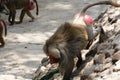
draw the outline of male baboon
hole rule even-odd
[[[74,58],[77,57],[78,57],[78,60],[76,64],[77,68],[78,69],[82,63],[83,59],[82,61],[81,53],[80,51],[85,48],[88,42],[89,41],[93,39],[94,39],[95,35],[96,36],[99,32],[100,34],[101,28],[96,28],[98,29],[93,30],[92,25],[92,21],[91,17],[85,14],[85,11],[89,8],[95,5],[103,4],[116,6],[116,7],[120,6],[120,5],[119,5],[113,0],[109,1],[101,1],[91,4],[88,5],[84,8],[83,9],[80,13],[81,14],[78,14],[72,23],[68,22],[66,22],[58,28],[56,32],[47,40],[43,48],[44,51],[47,56],[49,56],[50,62],[53,63],[59,63],[59,68],[62,73],[63,71],[64,77],[63,75],[63,80],[70,80],[70,76],[71,77],[74,65]]]

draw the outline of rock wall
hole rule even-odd
[[[75,77],[74,80],[120,80],[120,48],[120,17],[119,19],[120,13],[120,8],[110,7],[105,12],[100,14],[94,21],[95,21],[94,26],[97,27],[102,26],[104,32],[102,32],[100,38],[100,42],[97,42],[88,52],[85,56],[85,63],[83,65],[85,64],[84,68],[82,68],[82,69],[79,76]],[[38,68],[33,80],[37,80],[37,79],[42,80],[44,80],[43,77],[47,72],[47,75],[49,71],[52,67],[54,70],[53,66],[52,66],[48,63],[46,63],[50,61],[46,61],[46,59],[42,61],[43,65],[39,65],[41,66]],[[54,76],[51,79],[48,80],[51,80],[55,79],[57,80],[61,80],[62,76],[59,73],[55,74],[54,72],[54,75],[52,74],[48,74]],[[36,79],[35,78],[36,76]]]

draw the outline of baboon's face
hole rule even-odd
[[[55,45],[49,45],[48,47],[46,43],[43,48],[43,49],[45,53],[49,58],[50,59],[50,63],[57,63],[61,57],[60,54],[60,52]]]

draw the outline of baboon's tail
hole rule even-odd
[[[34,1],[36,5],[36,15],[40,14],[39,13],[39,9],[37,0],[34,0]]]
[[[120,7],[120,3],[119,5],[115,0],[112,0],[108,1],[101,1],[89,4],[82,9],[80,13],[81,13],[81,16],[83,16],[88,8],[89,8],[96,5],[103,5],[101,4],[107,5],[111,5],[116,7]]]

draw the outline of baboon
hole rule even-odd
[[[17,24],[22,23],[23,19],[25,15],[25,12],[32,20],[30,21],[34,21],[34,15],[33,17],[30,11],[31,10],[33,10],[35,6],[34,3],[36,4],[36,15],[38,15],[38,11],[39,12],[37,0],[2,0],[2,4],[3,4],[7,7],[9,11],[9,15],[8,20],[10,23],[10,25],[13,25],[15,23],[19,23]],[[22,9],[20,16],[20,20],[17,22],[15,22],[16,10],[18,9]]]
[[[59,63],[59,69],[62,74],[63,72],[63,80],[70,80],[71,78],[74,66],[75,65],[74,60],[75,57],[78,57],[78,60],[76,64],[77,69],[79,69],[79,68],[83,62],[81,55],[81,50],[85,48],[88,42],[93,39],[100,33],[101,29],[99,26],[97,29],[93,29],[92,24],[93,22],[91,17],[85,14],[86,10],[91,7],[97,5],[103,5],[101,4],[112,5],[118,7],[120,6],[120,5],[115,2],[114,0],[109,0],[111,1],[100,1],[95,3],[89,4],[85,7],[84,7],[80,13],[81,14],[77,14],[75,20],[74,18],[73,22],[66,22],[60,26],[52,36],[48,39],[43,47],[43,49],[46,55],[49,57],[50,61],[51,64],[55,63]]]
[[[7,27],[5,22],[3,21],[5,20],[0,19],[0,43],[1,43],[0,47],[4,47],[5,43],[3,36],[4,31],[5,33],[5,37],[7,34]]]

